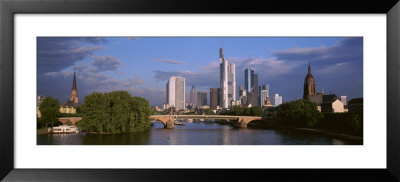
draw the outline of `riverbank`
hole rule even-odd
[[[152,128],[150,127],[148,128],[133,128],[129,129],[129,131],[124,133],[122,132],[113,132],[115,133],[109,132],[94,132],[84,131],[85,133],[95,135],[106,135],[121,134],[135,133],[140,132],[147,132]]]
[[[348,141],[353,144],[358,145],[363,145],[363,137],[355,136],[342,133],[333,132],[333,131],[319,129],[303,128],[296,128],[297,131],[306,132],[307,132],[324,136],[335,138],[342,140]]]
[[[279,125],[276,121],[271,120],[270,122],[256,121],[249,123],[248,128],[261,129],[281,130],[285,130],[290,131],[290,130],[303,133],[307,133],[314,134],[326,137],[334,138],[347,141],[352,144],[357,145],[362,145],[363,143],[363,137],[354,135],[348,133],[335,131],[327,129],[309,128],[296,128],[294,129]]]
[[[38,135],[45,134],[49,134],[48,129],[49,128],[39,128],[41,129],[37,129],[37,133]]]

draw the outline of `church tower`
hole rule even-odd
[[[76,83],[76,78],[75,69],[74,67],[74,72],[73,83],[71,93],[70,99],[69,101],[73,103],[78,103],[78,97]]]
[[[308,73],[305,78],[304,85],[304,90],[303,99],[309,99],[309,96],[314,95],[316,95],[316,87],[313,75],[311,73],[311,68],[309,63],[308,69]]]

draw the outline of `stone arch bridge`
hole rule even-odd
[[[258,120],[262,120],[263,118],[259,116],[239,116],[219,115],[152,115],[151,114],[150,119],[154,121],[160,121],[164,124],[164,128],[174,128],[174,123],[175,119],[212,119],[229,120],[233,120],[234,126],[234,127],[243,128],[247,128],[247,124],[252,121]]]

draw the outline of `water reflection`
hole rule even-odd
[[[322,137],[314,134],[307,134],[299,132],[274,130],[256,129],[235,129],[228,125],[219,124],[214,122],[185,122],[185,126],[176,125],[174,129],[164,129],[162,122],[155,122],[153,126],[149,131],[143,132],[138,132],[126,134],[108,134],[104,135],[96,134],[71,134],[37,135],[37,145],[307,145],[314,144],[318,145],[343,144],[350,144],[343,141],[331,138]]]

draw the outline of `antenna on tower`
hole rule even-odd
[[[222,40],[222,48],[224,48],[224,38],[222,38],[221,42]]]

